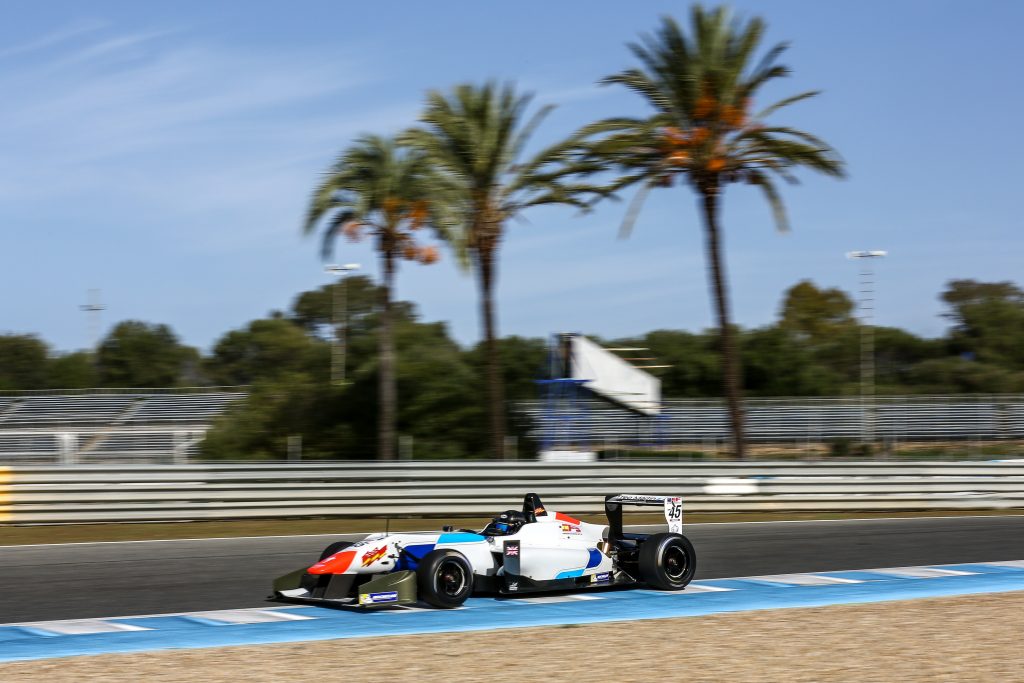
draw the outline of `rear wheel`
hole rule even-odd
[[[461,553],[448,549],[436,549],[427,554],[418,564],[416,569],[418,593],[419,597],[430,605],[439,608],[453,608],[461,606],[472,592],[473,576],[471,565]]]
[[[322,561],[348,547],[354,543],[350,541],[339,541],[331,544],[324,549],[321,554],[319,559]]]
[[[641,545],[639,556],[639,566],[641,577],[648,585],[661,590],[681,590],[692,580],[696,569],[696,555],[691,542],[684,535],[672,533],[660,533],[649,536]]]

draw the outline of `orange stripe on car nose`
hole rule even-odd
[[[307,571],[312,574],[340,574],[345,572],[351,565],[356,554],[355,551],[348,550],[336,554],[310,567]]]

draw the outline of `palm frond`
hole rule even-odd
[[[761,121],[787,106],[817,95],[817,91],[800,93],[774,103],[752,117],[747,110],[751,100],[765,83],[790,73],[778,60],[788,46],[782,42],[768,49],[759,60],[756,56],[765,34],[765,23],[758,18],[739,20],[726,7],[708,8],[692,6],[686,32],[674,19],[665,16],[653,34],[644,34],[628,47],[639,64],[606,77],[601,83],[622,86],[639,95],[655,112],[648,118],[609,118],[582,127],[571,139],[571,149],[563,150],[560,171],[546,168],[547,180],[567,181],[571,176],[598,177],[608,173],[619,173],[605,184],[598,198],[613,197],[630,185],[639,185],[628,212],[625,233],[632,229],[636,211],[651,188],[672,183],[673,176],[687,176],[696,190],[744,180],[760,186],[781,230],[789,228],[773,177],[796,183],[796,169],[805,168],[840,178],[846,173],[841,158],[827,143],[810,133],[783,126],[767,126]]]
[[[446,196],[449,191],[450,179],[436,173],[423,152],[400,144],[394,139],[373,135],[361,135],[340,154],[313,192],[302,229],[307,235],[324,223],[321,246],[321,256],[326,259],[331,255],[333,243],[346,223],[355,222],[369,226],[371,233],[379,236],[392,235],[385,243],[396,244],[396,231],[408,230],[413,223],[409,207],[419,203],[428,204],[427,223],[436,230],[446,229],[441,224],[444,213],[433,211],[433,198]]]
[[[530,207],[551,204],[562,204],[588,211],[590,197],[600,195],[604,190],[601,185],[585,182],[567,182],[566,177],[575,174],[585,175],[600,169],[581,158],[571,159],[580,142],[573,138],[553,144],[524,160],[523,155],[535,131],[553,108],[546,105],[527,117],[532,97],[529,93],[518,93],[512,84],[500,85],[492,81],[479,86],[462,84],[445,94],[436,91],[429,93],[419,126],[400,136],[403,144],[420,151],[437,173],[450,181],[442,204],[449,206],[444,223],[449,227],[445,238],[456,252],[475,257],[482,232],[500,234],[503,223]],[[572,161],[572,174],[558,164]]]
[[[789,232],[790,228],[787,215],[784,204],[780,195],[769,177],[763,173],[759,172],[754,172],[749,175],[749,182],[754,185],[758,186],[762,191],[771,208],[776,227],[779,232]]]
[[[629,205],[626,214],[620,227],[618,235],[620,239],[626,238],[630,236],[634,227],[640,211],[650,191],[653,187],[652,182],[648,181],[640,185]]]
[[[759,120],[763,120],[777,111],[783,108],[800,101],[814,97],[820,94],[820,90],[808,91],[792,96],[783,99],[767,107],[754,115],[754,119]]]
[[[355,215],[354,211],[338,211],[324,229],[322,234],[321,247],[321,258],[326,261],[333,255],[333,246],[342,227],[354,219]]]

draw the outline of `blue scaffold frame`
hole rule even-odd
[[[588,422],[592,415],[587,399],[591,394],[585,385],[591,380],[568,377],[570,365],[566,341],[572,334],[554,334],[550,339],[545,367],[542,372],[547,378],[535,380],[541,390],[542,408],[540,430],[540,443],[542,451],[552,450],[558,447],[596,447],[588,428]],[[636,424],[635,444],[646,449],[666,444],[671,425],[662,405],[657,415],[638,417]]]
[[[544,407],[542,415],[541,442],[542,450],[552,450],[554,446],[578,446],[582,436],[590,437],[584,434],[587,414],[586,404],[582,399],[582,387],[588,380],[568,378],[536,379],[537,384],[543,388],[544,398]]]

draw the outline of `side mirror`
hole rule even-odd
[[[445,525],[442,527],[442,531],[447,533],[448,532],[453,532],[455,528],[454,526],[450,525]]]

